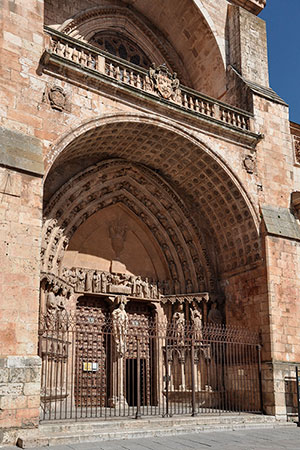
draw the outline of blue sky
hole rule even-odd
[[[259,17],[266,21],[267,25],[268,40],[269,60],[270,86],[290,105],[290,120],[300,123],[300,45],[300,0],[267,0],[267,6]]]

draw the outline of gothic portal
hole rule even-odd
[[[296,395],[295,366],[300,362],[299,325],[299,156],[300,126],[289,121],[288,106],[269,86],[265,23],[258,16],[266,0],[170,0],[146,2],[142,0],[27,0],[23,6],[3,1],[0,20],[4,32],[1,47],[5,63],[1,72],[0,227],[0,401],[1,442],[14,444],[19,436],[26,440],[41,421],[127,417],[186,415],[217,412],[262,412],[283,419],[294,416]]]

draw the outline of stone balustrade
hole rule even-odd
[[[98,73],[107,81],[112,81],[122,86],[126,86],[136,91],[141,91],[160,101],[175,105],[184,111],[188,111],[194,114],[243,131],[251,132],[251,114],[247,112],[231,106],[202,94],[179,83],[176,74],[172,74],[165,65],[157,67],[153,66],[148,71],[98,49],[90,45],[46,27],[45,29],[50,38],[50,42],[43,59],[44,65],[52,57],[62,63],[67,60],[69,64],[75,65],[90,74]]]

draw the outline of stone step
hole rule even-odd
[[[26,448],[44,445],[59,445],[71,443],[90,442],[117,439],[127,439],[137,437],[147,437],[186,433],[193,432],[219,430],[228,430],[258,427],[272,427],[276,426],[276,421],[274,417],[266,416],[243,415],[243,416],[222,416],[213,417],[211,416],[191,418],[182,418],[152,419],[112,421],[98,422],[85,422],[50,424],[42,425],[36,435],[24,435],[19,437],[18,444],[21,448]]]
[[[146,418],[139,420],[130,419],[118,420],[49,423],[40,425],[39,429],[34,433],[25,431],[19,436],[17,445],[22,448],[31,448],[43,446],[63,445],[121,439],[174,435],[195,432],[201,432],[258,428],[274,428],[279,425],[274,416],[253,415],[249,414],[233,415],[228,414],[223,416],[201,415],[196,417]],[[286,423],[287,427],[296,425]],[[279,426],[283,426],[282,421]]]
[[[81,430],[84,431],[94,431],[124,429],[138,429],[147,426],[163,428],[167,428],[179,425],[207,425],[219,423],[243,423],[247,420],[247,423],[274,423],[275,419],[273,416],[267,416],[250,414],[234,415],[232,414],[216,415],[203,414],[195,417],[178,417],[178,416],[169,418],[153,417],[145,417],[140,420],[130,419],[132,418],[97,420],[99,421],[85,419],[85,420],[70,422],[63,421],[41,424],[40,429],[45,434],[56,432],[69,432]]]

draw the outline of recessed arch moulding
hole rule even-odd
[[[157,64],[166,63],[172,71],[176,72],[182,84],[186,85],[215,98],[226,99],[226,66],[225,43],[225,24],[217,30],[211,14],[218,11],[208,11],[199,0],[164,0],[163,8],[158,0],[148,2],[137,0],[129,5],[127,1],[96,1],[74,2],[72,9],[69,5],[65,8],[60,5],[55,8],[55,2],[45,2],[45,23],[73,37],[89,43],[96,33],[115,30],[137,43],[150,60]],[[221,12],[226,11],[226,5]]]
[[[245,270],[252,265],[258,264],[261,260],[256,218],[250,203],[238,182],[222,162],[192,138],[172,129],[148,122],[123,121],[113,121],[85,130],[58,152],[45,181],[45,201],[42,249],[42,270],[62,277],[63,267],[81,266],[109,271],[113,260],[119,261],[126,273],[157,279],[169,280],[173,289],[183,293],[188,292],[207,291],[221,298],[219,279],[223,274],[236,270]],[[112,227],[121,225],[115,234],[124,234],[124,247],[117,256],[114,248]]]

